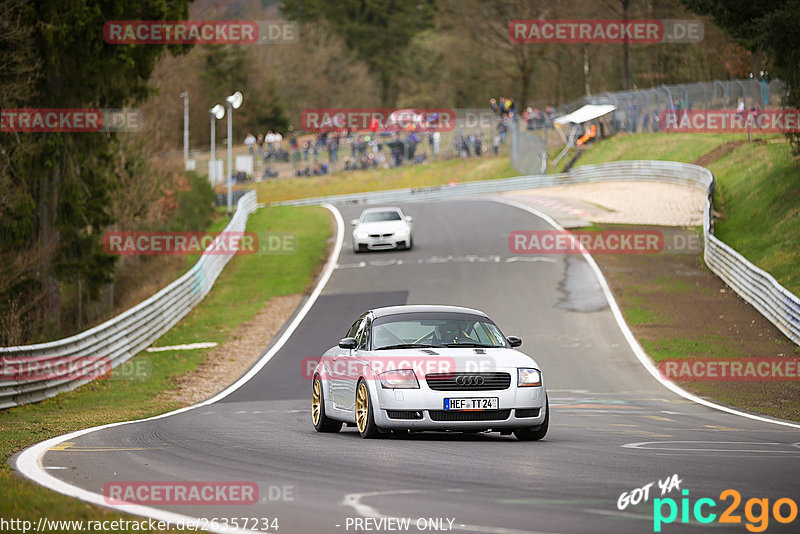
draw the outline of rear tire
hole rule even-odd
[[[356,426],[362,438],[369,439],[377,438],[381,433],[379,428],[375,423],[374,418],[373,405],[371,401],[368,388],[364,379],[360,379],[357,386],[356,393]]]
[[[342,422],[328,418],[325,413],[325,408],[324,393],[320,377],[318,375],[314,377],[312,385],[312,422],[317,432],[333,433],[341,431]]]
[[[545,406],[546,412],[544,420],[541,426],[524,428],[515,430],[514,433],[517,439],[521,441],[537,441],[543,439],[547,433],[549,425],[549,400],[546,396],[546,402]]]

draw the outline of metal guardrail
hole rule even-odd
[[[274,203],[278,205],[305,205],[327,203],[338,205],[392,203],[435,200],[561,185],[611,181],[649,181],[687,185],[703,189],[707,194],[703,228],[705,241],[704,260],[711,270],[778,328],[793,342],[800,345],[800,299],[777,282],[770,274],[755,266],[740,254],[714,236],[713,203],[715,181],[711,172],[706,168],[690,164],[664,161],[622,161],[577,167],[568,173],[517,177],[513,178],[472,182],[454,185],[319,197]]]
[[[565,174],[527,176],[443,186],[321,197],[275,203],[279,205],[348,204],[368,204],[434,200],[560,185],[620,180],[665,182],[700,187],[707,193],[703,227],[705,240],[704,258],[708,267],[795,343],[800,345],[800,299],[778,283],[771,275],[760,269],[713,235],[713,199],[715,182],[712,173],[703,167],[683,163],[659,161],[625,161],[579,167]],[[103,324],[65,339],[34,345],[0,348],[0,409],[41,400],[72,389],[89,381],[95,377],[44,378],[20,381],[3,381],[3,368],[9,361],[34,359],[38,362],[69,361],[74,367],[84,362],[89,366],[100,357],[113,368],[123,363],[151,344],[174,325],[205,297],[231,256],[204,253],[195,265],[184,275],[148,299]],[[248,215],[257,209],[256,196],[253,191],[239,200],[235,213],[225,232],[244,231]]]
[[[91,372],[81,373],[80,369],[91,371],[100,362],[102,369],[115,368],[149,346],[188,313],[207,295],[219,275],[232,255],[210,254],[208,248],[188,272],[146,300],[104,323],[68,338],[40,344],[12,347],[0,347],[0,409],[42,400],[64,391],[69,391],[98,377]],[[248,215],[257,209],[256,193],[252,192],[239,199],[235,213],[224,232],[244,232]],[[27,362],[34,362],[37,370],[50,370],[27,380],[5,380],[12,374],[7,371],[15,366],[25,366]]]

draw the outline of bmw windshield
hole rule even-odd
[[[371,212],[365,213],[362,219],[362,223],[382,222],[389,221],[397,221],[401,220],[400,214],[396,211],[379,211],[377,212]]]

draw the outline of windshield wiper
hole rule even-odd
[[[490,345],[475,343],[451,343],[449,344],[444,344],[443,347],[454,348],[462,347],[473,348],[500,348],[494,345]]]
[[[440,345],[420,344],[407,343],[405,344],[399,344],[391,345],[380,347],[374,350],[398,349],[419,348],[440,348]]]

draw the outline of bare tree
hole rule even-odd
[[[504,75],[514,80],[518,87],[518,100],[520,107],[526,106],[531,94],[532,76],[538,62],[544,62],[550,46],[541,44],[526,44],[512,42],[508,31],[509,23],[513,20],[546,18],[553,13],[555,2],[551,0],[446,0],[441,4],[445,20],[450,24],[461,28],[465,31],[470,43],[474,43],[483,49],[497,51],[500,57],[510,58],[510,61],[501,61],[496,66]]]

